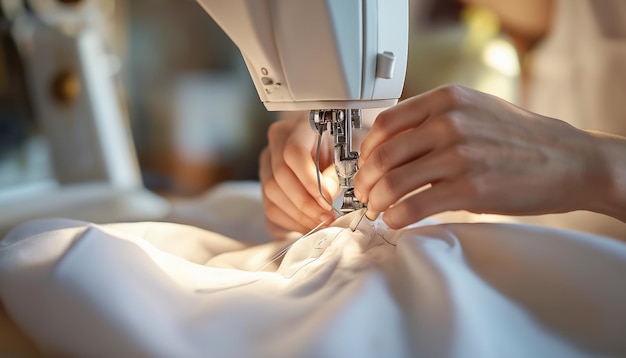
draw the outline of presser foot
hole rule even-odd
[[[345,190],[343,199],[343,203],[340,212],[344,215],[359,209],[366,208],[367,206],[366,204],[359,201],[354,195],[354,188],[350,188]]]

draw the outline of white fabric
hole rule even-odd
[[[166,221],[190,225],[213,231],[251,245],[271,242],[273,239],[266,229],[265,224],[265,216],[260,214],[263,210],[261,189],[258,181],[230,181],[215,186],[204,195],[194,199],[174,199],[171,204],[171,212],[166,219]]]
[[[335,225],[297,242],[281,262],[264,267],[269,258],[286,244],[272,243],[250,247],[220,235],[189,226],[163,223],[140,223],[97,225],[58,219],[31,222],[14,230],[0,243],[0,296],[8,312],[45,354],[84,357],[542,357],[617,356],[626,355],[626,244],[609,239],[585,234],[509,224],[428,224],[398,231],[389,230],[381,221],[362,221],[355,233],[346,228],[355,221],[357,213],[339,220]]]

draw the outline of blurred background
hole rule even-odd
[[[256,179],[256,156],[265,142],[265,130],[274,116],[266,111],[257,98],[254,88],[237,49],[207,14],[193,1],[149,0],[113,1],[105,0],[98,4],[105,21],[99,29],[107,54],[117,67],[112,79],[119,94],[119,105],[130,126],[143,180],[147,187],[165,194],[180,195],[194,195],[225,179]],[[12,25],[5,21],[0,59],[0,185],[2,189],[55,176],[46,141],[32,107],[24,65],[20,61],[20,54],[9,31]],[[69,9],[85,5],[78,3],[61,4]],[[49,31],[58,31],[52,25]]]
[[[140,185],[166,198],[193,197],[226,180],[257,180],[257,157],[266,143],[266,130],[277,114],[267,112],[260,102],[238,50],[196,2],[191,0],[73,0],[43,1],[1,0],[2,12],[0,59],[0,208],[5,211],[25,204],[29,196],[45,202],[44,194],[84,182],[116,182],[128,186],[138,185],[132,174],[124,177],[120,172],[137,170]],[[446,83],[461,83],[514,102],[518,101],[519,66],[513,42],[503,33],[495,15],[486,9],[466,5],[457,0],[411,1],[410,14],[411,27],[409,61],[404,98]],[[128,131],[129,147],[99,134]],[[122,125],[115,127],[112,119],[101,119],[105,112],[109,118],[121,119]],[[113,97],[106,94],[112,88]]]

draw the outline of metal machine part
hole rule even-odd
[[[352,129],[361,127],[361,109],[331,109],[329,110],[314,110],[310,111],[309,119],[312,129],[321,134],[329,128],[334,141],[334,165],[339,181],[339,186],[343,191],[343,203],[340,211],[345,214],[366,207],[366,205],[358,200],[354,195],[354,184],[353,179],[358,170],[358,165],[359,153],[352,150]]]

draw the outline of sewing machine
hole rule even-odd
[[[104,39],[111,26],[103,9],[112,4],[107,0],[0,0],[3,17],[21,54],[28,79],[31,104],[49,147],[55,179],[27,190],[7,191],[8,196],[0,196],[0,234],[23,221],[39,217],[66,216],[95,222],[129,220],[157,220],[167,215],[169,203],[143,188],[127,120],[118,96],[114,75],[119,62],[107,49]],[[310,0],[197,0],[240,49],[261,100],[269,111],[309,110],[311,126],[319,133],[330,131],[335,143],[334,163],[344,194],[342,211],[348,212],[364,206],[354,196],[352,179],[358,168],[358,153],[352,149],[352,129],[361,125],[362,109],[388,107],[396,103],[403,87],[408,43],[408,0],[352,0],[348,1]]]
[[[240,49],[261,100],[269,111],[309,110],[311,127],[320,134],[329,128],[334,140],[334,162],[341,189],[345,192],[341,212],[348,212],[364,207],[354,196],[353,178],[358,169],[358,152],[352,150],[352,129],[361,126],[362,109],[388,107],[396,103],[402,92],[406,67],[408,36],[408,0],[359,0],[341,1],[319,0],[197,0]]]

